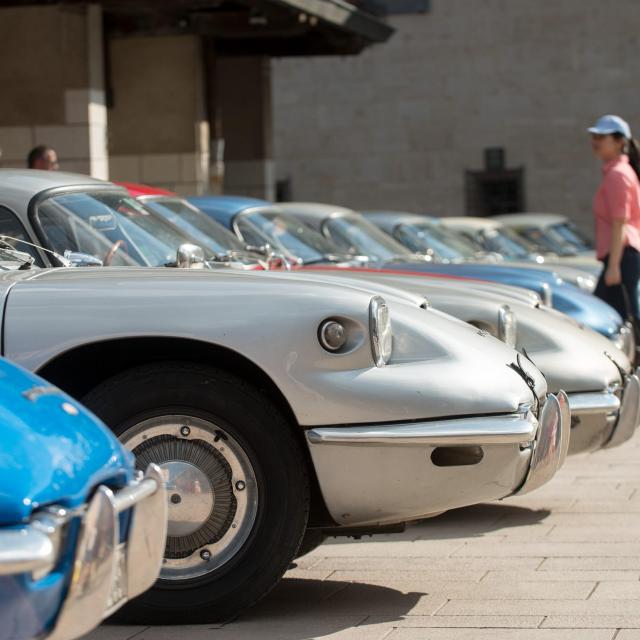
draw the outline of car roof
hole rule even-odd
[[[488,218],[468,216],[461,216],[457,217],[444,217],[440,219],[443,225],[453,228],[462,229],[470,229],[477,230],[497,228],[503,226],[502,222],[494,218]]]
[[[220,196],[216,195],[205,195],[201,196],[190,196],[186,198],[190,203],[206,212],[208,210],[215,210],[217,220],[222,223],[230,226],[232,219],[239,213],[247,209],[259,207],[274,206],[270,201],[250,197],[225,195]]]
[[[322,225],[326,219],[334,217],[343,217],[360,216],[355,210],[340,206],[322,203],[304,202],[283,202],[276,205],[286,214],[294,214],[296,218],[302,221],[309,226],[319,231]]]
[[[112,183],[96,179],[86,175],[54,171],[44,171],[28,169],[0,169],[1,200],[3,204],[12,208],[20,215],[24,215],[32,198],[39,193],[50,189],[63,187],[102,186],[108,189],[116,188]]]
[[[424,223],[439,224],[439,218],[425,214],[397,211],[363,211],[362,214],[369,220],[388,233],[392,233],[397,226],[404,224],[409,225],[419,223]]]
[[[546,227],[557,224],[569,222],[569,218],[565,215],[549,213],[539,213],[533,212],[529,213],[506,214],[495,216],[495,219],[508,226],[527,226]]]

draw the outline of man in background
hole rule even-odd
[[[27,165],[29,169],[50,170],[55,171],[59,169],[58,157],[56,152],[53,148],[46,145],[39,145],[32,149],[27,156]]]

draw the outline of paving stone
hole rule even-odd
[[[491,541],[477,541],[467,544],[454,552],[454,556],[468,557],[507,556],[518,557],[544,556],[549,557],[579,557],[586,556],[617,557],[636,556],[640,555],[640,543],[625,543],[611,542],[589,543],[553,542],[522,542],[518,541],[498,543]]]
[[[539,566],[539,571],[576,571],[609,570],[613,571],[620,570],[629,570],[636,571],[640,570],[640,557],[568,557],[546,558]]]
[[[589,615],[579,616],[559,616],[548,616],[543,623],[543,628],[572,629],[614,629],[619,628],[636,629],[640,629],[640,615],[611,615],[593,616]]]
[[[604,599],[608,600],[629,599],[640,599],[640,582],[624,582],[602,581],[597,586],[591,597],[593,599]],[[640,614],[640,602],[638,605]]]
[[[414,571],[418,569],[445,571],[486,571],[492,569],[534,569],[538,567],[546,560],[542,557],[524,558],[513,557],[467,558],[454,557],[426,558],[422,557],[414,558],[402,557],[398,558],[366,557],[351,558],[347,557],[322,558],[318,563],[313,565],[315,570],[362,570],[381,571],[385,570],[394,571]]]
[[[585,581],[593,583],[604,580],[611,581],[619,581],[638,582],[640,579],[640,572],[636,571],[624,571],[604,570],[600,571],[578,570],[544,570],[544,565],[540,569],[533,571],[520,571],[516,570],[508,571],[488,571],[481,581],[486,582],[492,581],[505,582],[532,581],[562,582],[567,581],[572,582]]]
[[[616,637],[616,640],[640,640],[640,630],[628,629],[621,629]]]
[[[410,615],[394,622],[393,626],[397,628],[510,628],[538,628],[544,619],[544,616],[503,616],[499,615],[487,616],[447,616],[443,615],[423,616]],[[378,620],[378,616],[372,616],[365,621],[369,623]]]
[[[589,630],[581,629],[572,631],[545,629],[430,629],[427,637],[423,631],[418,629],[395,629],[387,638],[391,640],[436,640],[612,640],[616,630]]]
[[[561,599],[562,592],[559,590],[557,599],[522,599],[485,600],[459,599],[449,601],[437,612],[442,615],[494,615],[498,613],[502,615],[586,616],[605,616],[610,615],[629,616],[640,615],[640,606],[637,600],[567,600]]]

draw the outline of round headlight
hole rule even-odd
[[[369,310],[369,319],[372,354],[374,362],[377,367],[381,367],[387,364],[391,356],[392,350],[392,331],[389,310],[387,305],[383,298],[377,296],[371,299]]]
[[[500,307],[498,314],[498,338],[510,346],[515,348],[517,337],[517,322],[515,313],[510,308],[507,304]]]
[[[322,347],[331,352],[335,352],[341,349],[345,344],[347,340],[347,332],[344,326],[336,320],[325,320],[320,326],[318,332],[318,338]]]

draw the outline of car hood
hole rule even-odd
[[[499,308],[506,304],[515,312],[518,324],[518,350],[524,349],[545,376],[550,390],[555,393],[561,390],[572,392],[599,391],[620,382],[619,367],[630,373],[631,366],[626,356],[612,345],[607,338],[581,325],[562,313],[505,295],[502,287],[490,288],[477,287],[479,283],[454,280],[426,279],[420,276],[398,276],[386,274],[346,272],[335,270],[320,272],[325,281],[359,281],[373,288],[393,286],[397,290],[425,298],[438,310],[481,327],[491,323],[496,328]],[[505,292],[510,293],[513,288],[508,287]]]
[[[18,524],[28,519],[32,511],[44,505],[56,503],[69,508],[82,504],[97,485],[104,482],[117,487],[130,478],[133,472],[133,458],[95,417],[68,396],[50,385],[44,380],[5,360],[0,361],[0,524]]]
[[[554,308],[571,316],[583,324],[608,337],[613,337],[623,325],[623,320],[613,308],[591,294],[563,281],[556,273],[536,268],[510,267],[505,265],[467,264],[439,264],[417,265],[413,263],[394,263],[384,265],[384,269],[406,271],[415,273],[424,272],[443,274],[450,276],[486,280],[528,288],[543,296],[546,285],[551,289]]]

